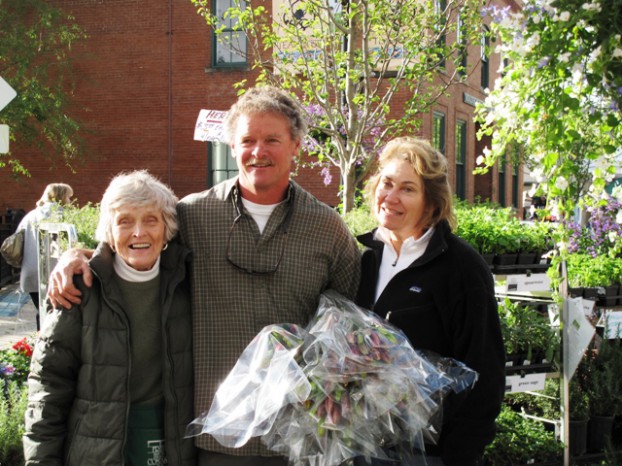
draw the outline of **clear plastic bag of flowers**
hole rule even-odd
[[[291,464],[336,466],[353,457],[362,456],[387,459],[384,448],[393,447],[405,460],[414,445],[422,449],[424,439],[435,441],[442,411],[442,401],[450,391],[458,393],[473,386],[478,374],[458,361],[414,350],[403,333],[371,312],[363,310],[336,292],[328,291],[321,296],[317,312],[305,329],[291,324],[272,325],[263,329],[244,351],[236,365],[220,387],[209,411],[193,421],[186,430],[188,435],[212,434],[225,447],[239,447],[255,436],[260,436],[267,447],[288,457]]]

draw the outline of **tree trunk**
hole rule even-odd
[[[349,167],[342,169],[342,201],[341,212],[343,216],[354,208],[354,204],[356,188],[355,177],[355,171]]]

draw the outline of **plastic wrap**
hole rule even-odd
[[[391,448],[405,459],[415,445],[423,450],[423,440],[435,441],[442,411],[442,400],[451,391],[458,393],[473,386],[478,374],[456,360],[414,350],[402,332],[372,313],[361,309],[335,292],[329,291],[321,296],[318,310],[306,329],[290,324],[271,325],[263,329],[243,352],[234,368],[219,388],[209,412],[194,420],[188,427],[187,434],[191,436],[207,433],[213,436],[225,447],[239,447],[255,436],[260,436],[267,447],[289,457],[291,464],[334,466],[358,455],[386,459],[385,448]]]

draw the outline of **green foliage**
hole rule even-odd
[[[519,392],[506,394],[504,401],[506,405],[510,407],[515,411],[523,411],[527,414],[538,417],[551,420],[558,420],[561,416],[560,394],[559,379],[549,378],[545,380],[545,388],[540,392],[527,393]]]
[[[538,222],[526,224],[520,221],[512,208],[502,208],[494,204],[470,204],[466,202],[456,202],[456,214],[458,222],[456,234],[474,247],[480,254],[499,254],[525,252],[535,252],[543,253],[551,248],[551,225],[545,222]]]
[[[233,7],[217,15],[211,11],[212,0],[191,0],[217,33],[223,32],[226,23],[235,25],[246,35],[248,50],[239,50],[260,73],[259,81],[271,83],[295,93],[303,105],[311,110],[310,132],[316,135],[315,144],[310,150],[325,167],[327,163],[338,167],[342,176],[343,212],[353,209],[356,185],[366,178],[372,168],[377,151],[393,136],[413,132],[420,124],[421,114],[428,112],[433,104],[446,93],[448,86],[464,79],[460,72],[470,73],[461,67],[462,50],[470,44],[479,44],[481,29],[480,3],[474,0],[447,1],[443,12],[435,8],[432,1],[408,0],[397,2],[391,0],[335,2],[330,0],[289,0],[283,2],[282,9],[271,14],[264,6],[239,0],[232,1]],[[400,118],[392,118],[392,99],[405,91],[409,97],[406,101],[400,100]],[[220,35],[220,40],[236,51],[239,47],[228,33]],[[462,42],[448,39],[456,32],[460,16]]]
[[[586,389],[590,400],[590,411],[592,415],[603,416],[614,416],[622,414],[622,347],[619,339],[600,339],[600,341],[596,340],[592,349],[587,356],[587,374],[585,378]]]
[[[514,213],[510,208],[502,208],[489,204],[469,204],[464,202],[457,204],[456,210],[455,208],[458,225],[455,233],[466,241],[482,254],[499,253],[511,251],[518,252],[518,237],[512,231],[516,232],[515,221],[517,224]]]
[[[504,301],[499,304],[499,314],[504,343],[507,355],[522,355],[528,360],[532,361],[537,352],[543,354],[547,361],[552,362],[558,353],[559,343],[559,336],[556,330],[551,326],[548,316],[540,313],[533,307],[519,302],[515,302],[506,297]]]
[[[526,418],[506,405],[502,405],[502,410],[497,420],[497,431],[496,436],[492,443],[486,447],[484,458],[490,466],[507,466],[527,464],[531,462],[544,462],[559,460],[563,449],[562,445],[556,438],[554,432],[546,430],[541,422]]]
[[[96,204],[88,203],[81,207],[74,205],[70,205],[63,208],[63,221],[74,225],[77,231],[79,247],[85,247],[91,249],[95,248],[98,243],[95,238],[95,233],[99,217],[99,206]]]
[[[27,386],[19,384],[15,382],[10,382],[0,379],[0,466],[16,466],[24,463],[23,453],[22,438],[24,431],[24,414],[27,404]]]
[[[0,43],[0,74],[17,91],[17,96],[0,114],[0,123],[10,125],[10,139],[20,145],[36,145],[46,153],[55,154],[61,157],[68,166],[81,154],[83,147],[79,134],[80,127],[78,121],[67,113],[70,94],[66,91],[70,76],[70,62],[68,53],[72,44],[85,36],[75,23],[73,18],[48,2],[37,0],[0,0],[0,29],[2,36]],[[9,165],[14,173],[28,174],[27,168],[21,161],[9,155],[0,155],[0,168]]]
[[[492,30],[498,38],[498,49],[506,61],[503,76],[477,111],[483,125],[481,133],[492,136],[492,145],[482,156],[480,168],[485,170],[506,154],[509,147],[516,145],[522,146],[522,159],[539,185],[538,194],[544,194],[561,219],[569,219],[585,193],[590,192],[598,197],[616,173],[616,151],[622,144],[621,84],[622,74],[613,72],[622,66],[622,53],[620,0],[596,0],[589,2],[574,0],[526,0],[519,14],[492,6],[489,11],[493,19]]]
[[[602,255],[594,257],[590,254],[576,253],[568,255],[566,259],[568,279],[569,286],[575,288],[609,286],[615,283],[619,283],[622,277],[622,258],[616,258],[606,255]]]
[[[355,237],[371,230],[377,226],[376,220],[370,211],[368,207],[364,205],[350,211],[343,216],[343,218],[351,233]]]

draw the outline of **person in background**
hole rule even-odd
[[[36,317],[36,328],[40,331],[39,304],[38,256],[37,246],[36,227],[42,221],[52,221],[56,216],[59,222],[62,216],[63,206],[69,204],[73,195],[73,190],[70,185],[63,183],[53,183],[47,185],[41,197],[36,204],[36,208],[25,215],[17,227],[17,231],[24,230],[24,247],[22,263],[20,274],[20,290],[25,293],[29,293],[37,310]]]
[[[351,299],[355,297],[360,275],[360,254],[355,240],[338,214],[290,179],[293,163],[307,130],[307,118],[297,101],[284,91],[269,85],[249,89],[230,109],[224,122],[226,138],[238,167],[239,175],[203,192],[189,195],[178,203],[181,242],[192,249],[191,277],[195,371],[195,406],[196,418],[209,409],[218,386],[226,377],[247,345],[267,325],[281,323],[306,324],[315,313],[322,291],[332,289]],[[286,466],[288,460],[264,446],[257,437],[238,449],[225,448],[209,435],[195,438],[199,451],[199,466]],[[64,306],[80,300],[79,293],[70,284],[72,273],[85,272],[84,282],[90,279],[79,254],[69,253],[52,274],[49,296],[53,303]]]
[[[92,274],[92,287],[86,287],[80,275],[75,276],[75,286],[82,292],[82,302],[68,310],[52,312],[35,346],[28,383],[28,405],[25,415],[24,453],[26,465],[102,466],[107,465],[148,466],[195,466],[196,456],[192,439],[184,439],[186,426],[193,418],[193,388],[192,333],[189,285],[186,273],[190,252],[180,244],[170,241],[177,233],[176,197],[169,188],[144,170],[115,176],[102,198],[96,237],[100,242],[88,264]]]
[[[473,389],[465,394],[450,397],[443,403],[443,421],[438,444],[425,446],[427,465],[470,466],[479,464],[485,448],[494,438],[496,417],[500,411],[505,389],[505,356],[492,275],[485,262],[472,247],[451,232],[456,223],[445,157],[426,141],[404,136],[389,142],[380,155],[378,173],[367,183],[367,196],[378,225],[376,229],[359,237],[359,242],[366,247],[362,257],[362,276],[357,299],[357,304],[372,310],[402,330],[416,349],[430,350],[440,355],[461,361],[479,373],[479,379]],[[376,460],[371,464],[386,464]]]

